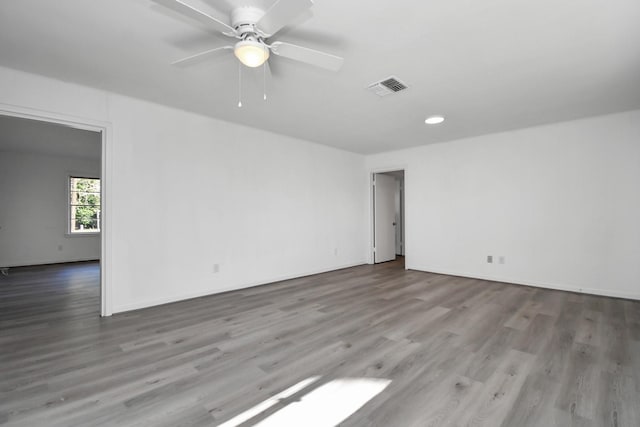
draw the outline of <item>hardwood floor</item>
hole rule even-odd
[[[0,424],[32,426],[147,425],[219,425],[313,375],[321,379],[240,425],[253,425],[324,384],[339,378],[376,378],[392,380],[386,388],[339,425],[346,426],[501,426],[640,426],[640,302],[562,292],[405,270],[397,263],[357,267],[103,318],[98,318],[98,265],[84,264],[11,269],[8,276],[0,276]],[[297,425],[312,425],[310,419]]]

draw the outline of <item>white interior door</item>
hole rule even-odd
[[[394,177],[381,174],[374,174],[374,241],[375,248],[374,257],[374,262],[377,263],[395,260],[396,256],[395,239],[395,199],[396,181]]]
[[[395,247],[396,255],[403,255],[403,223],[402,190],[402,180],[396,178],[395,201]]]

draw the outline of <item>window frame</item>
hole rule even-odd
[[[77,237],[100,236],[102,232],[102,183],[102,179],[99,177],[92,174],[82,173],[67,173],[66,190],[66,204],[67,208],[66,223],[66,237]],[[71,185],[71,178],[84,179],[100,180],[100,217],[98,221],[98,231],[72,231],[71,216],[72,212],[71,197],[72,190]]]

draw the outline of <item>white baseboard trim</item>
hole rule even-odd
[[[594,288],[585,288],[577,286],[553,284],[549,283],[529,281],[513,278],[488,276],[456,271],[450,271],[422,266],[417,266],[413,265],[406,268],[408,269],[440,274],[471,278],[499,282],[510,284],[521,285],[569,292],[611,297],[635,300],[640,300],[640,293],[632,293],[598,289]]]
[[[26,267],[42,266],[60,264],[76,263],[85,262],[96,261],[100,261],[100,258],[91,257],[89,258],[85,258],[65,260],[49,261],[43,261],[25,264],[0,265],[1,268],[6,269]]]
[[[172,303],[216,294],[270,284],[287,280],[295,279],[307,276],[329,272],[362,265],[366,264],[365,260],[357,262],[300,273],[285,275],[263,280],[221,288],[211,289],[203,291],[145,301],[118,306],[113,308],[113,314],[119,313]]]

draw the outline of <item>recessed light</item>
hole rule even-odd
[[[433,125],[439,124],[443,122],[444,122],[445,118],[442,116],[441,116],[435,115],[437,116],[432,116],[428,117],[425,121],[426,124]]]

